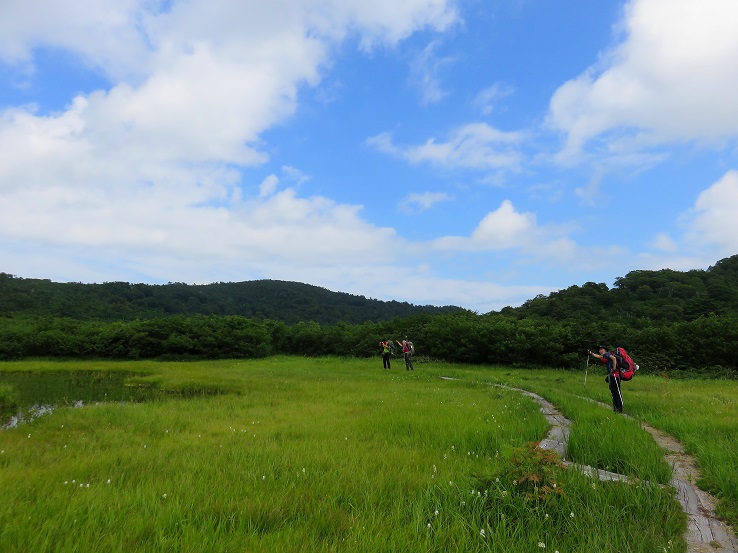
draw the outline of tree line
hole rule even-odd
[[[465,363],[582,368],[586,360],[585,352],[600,344],[626,347],[644,371],[664,373],[685,372],[738,376],[738,362],[734,353],[738,344],[738,256],[732,256],[703,271],[636,271],[616,280],[613,290],[602,284],[590,283],[531,299],[520,307],[482,314],[460,309],[421,313],[381,320],[319,322],[306,318],[294,323],[277,319],[215,314],[171,314],[133,320],[86,319],[39,314],[0,312],[0,359],[47,356],[128,359],[183,359],[256,358],[276,354],[305,355],[334,355],[366,357],[379,354],[378,341],[409,336],[421,358]]]
[[[250,319],[237,316],[177,316],[125,322],[85,321],[64,318],[20,317],[0,317],[0,360],[36,357],[183,360],[229,358],[258,358],[276,354],[315,356],[330,355],[366,357],[379,354],[378,342],[382,339],[400,339],[407,335],[415,344],[417,357],[461,363],[584,368],[587,350],[601,343],[626,347],[645,372],[684,371],[738,376],[735,348],[738,343],[738,315],[719,315],[667,324],[654,324],[641,320],[625,323],[606,320],[591,322],[572,320],[560,321],[544,318],[515,318],[496,313],[481,315],[469,312],[438,315],[420,315],[388,321],[357,324],[340,323],[329,325],[307,322],[288,325],[280,321]]]

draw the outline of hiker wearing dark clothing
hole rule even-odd
[[[414,369],[411,357],[412,357],[412,343],[408,341],[407,337],[401,342],[396,340],[396,342],[402,349],[406,366],[406,370],[414,370]]]
[[[382,348],[382,352],[383,368],[386,369],[391,369],[390,362],[391,351],[390,344],[390,340],[379,341],[380,348]]]
[[[600,360],[607,368],[608,374],[605,379],[609,386],[611,392],[613,404],[613,410],[619,413],[623,413],[623,404],[620,384],[621,384],[620,372],[618,368],[618,364],[617,359],[613,353],[609,352],[605,346],[598,346],[598,354],[591,351],[587,352],[592,356]]]

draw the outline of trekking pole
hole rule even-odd
[[[586,365],[585,370],[585,374],[584,385],[586,388],[588,370],[589,360],[590,356],[588,351]]]

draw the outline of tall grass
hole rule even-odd
[[[18,402],[17,391],[10,385],[0,383],[0,421],[13,415],[17,412],[19,406]]]
[[[718,511],[734,528],[738,526],[738,397],[738,383],[734,380],[670,379],[654,375],[640,375],[622,385],[626,413],[676,437],[697,461],[703,477],[697,484],[719,498]],[[636,428],[638,424],[579,400],[583,396],[610,405],[610,392],[600,373],[590,371],[585,385],[584,371],[543,370],[531,371],[504,369],[488,372],[471,367],[458,373],[465,378],[487,377],[496,382],[502,382],[535,391],[555,403],[574,421],[570,443],[570,454],[575,461],[664,483],[668,473],[661,460],[662,454],[650,438]]]
[[[524,444],[543,438],[548,427],[536,404],[521,394],[487,385],[490,380],[519,378],[502,370],[419,364],[414,372],[382,370],[379,360],[308,359],[281,357],[257,361],[192,363],[100,363],[52,362],[0,364],[0,370],[122,370],[145,374],[130,382],[175,391],[204,389],[208,395],[189,393],[145,403],[103,403],[78,409],[60,409],[25,426],[0,432],[0,550],[9,552],[122,551],[521,551],[682,551],[683,517],[669,490],[646,484],[628,485],[596,482],[537,457]],[[558,492],[543,493],[533,477],[542,470]],[[580,407],[563,386],[559,392],[572,412],[597,407]],[[655,472],[636,457],[630,461],[636,474]],[[460,380],[442,381],[440,375],[456,375]],[[649,446],[639,442],[630,449],[646,450]],[[616,460],[620,451],[607,453]],[[597,452],[597,445],[582,447]]]

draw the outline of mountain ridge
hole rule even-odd
[[[162,284],[134,284],[126,282],[107,282],[100,284],[60,283],[45,279],[30,279],[0,272],[0,314],[64,317],[82,320],[123,321],[174,315],[236,315],[250,318],[279,320],[289,324],[305,321],[314,321],[322,324],[375,322],[419,314],[445,313],[463,310],[456,306],[421,306],[404,302],[379,300],[342,292],[335,292],[319,286],[297,282],[267,279],[236,282],[221,282],[206,284],[188,284],[177,282]]]

